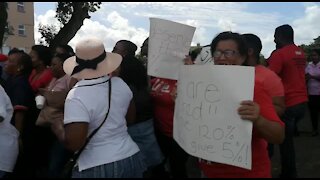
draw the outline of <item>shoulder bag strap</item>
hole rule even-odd
[[[77,160],[81,153],[84,149],[91,139],[102,126],[105,122],[108,116],[110,110],[111,100],[111,77],[109,80],[109,98],[108,105],[109,103],[108,110],[105,117],[103,122],[101,123],[99,127],[98,127],[90,134],[86,140],[85,144],[83,145],[79,151],[74,154],[72,159],[75,161]]]

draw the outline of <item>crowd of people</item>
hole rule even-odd
[[[148,76],[147,72],[148,62],[148,37],[143,43],[139,56],[136,55],[137,45],[128,40],[120,40],[114,46],[112,52],[107,52],[102,41],[96,38],[84,38],[76,44],[75,51],[69,45],[61,45],[52,49],[43,45],[34,45],[29,53],[15,48],[5,55],[0,56],[2,64],[0,73],[0,178],[31,177],[62,177],[64,165],[75,152],[81,152],[72,171],[72,178],[139,178],[160,177],[169,178],[188,177],[186,162],[192,157],[173,138],[173,125],[175,102],[177,94],[177,80]],[[252,170],[201,159],[193,163],[200,169],[202,178],[227,177],[258,177],[271,178],[271,161],[274,145],[279,145],[281,160],[281,173],[278,177],[298,178],[298,173],[295,160],[294,135],[298,133],[297,124],[304,116],[305,110],[309,107],[313,131],[312,136],[318,136],[318,120],[320,93],[320,49],[313,49],[309,63],[303,50],[294,43],[294,31],[290,25],[285,24],[276,28],[274,34],[275,49],[262,66],[260,59],[260,54],[263,47],[259,36],[250,33],[242,34],[228,31],[219,33],[210,43],[213,65],[253,66],[255,70],[254,91],[254,99],[240,102],[237,112],[240,118],[253,123],[252,140]],[[196,54],[190,52],[184,60],[186,66],[195,64]],[[37,106],[39,95],[45,99],[43,107]]]

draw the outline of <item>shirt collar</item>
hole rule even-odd
[[[110,77],[106,75],[107,76],[98,77],[100,78],[87,79],[83,79],[78,81],[74,87],[76,87],[86,85],[101,83],[108,80]]]

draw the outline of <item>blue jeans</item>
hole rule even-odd
[[[296,162],[295,157],[294,140],[293,139],[294,135],[295,125],[299,120],[303,118],[306,110],[307,104],[308,103],[301,103],[294,106],[288,107],[287,107],[283,116],[281,119],[284,121],[285,125],[285,137],[284,141],[281,145],[280,143],[281,166],[282,166],[281,173],[280,177],[297,178]]]
[[[136,143],[138,146],[143,157],[147,167],[153,167],[161,163],[164,159],[164,157],[162,153],[158,143],[155,135],[154,128],[153,119],[151,119],[146,121],[138,123],[128,127],[128,132],[131,137]]]
[[[146,169],[145,165],[142,159],[141,153],[139,152],[125,159],[110,163],[98,166],[83,170],[83,171],[79,172],[78,167],[74,167],[72,174],[72,178],[141,178],[143,177],[143,173]]]

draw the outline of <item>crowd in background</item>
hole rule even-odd
[[[120,40],[114,46],[112,52],[106,52],[103,43],[98,39],[85,39],[77,43],[75,50],[67,45],[60,45],[53,49],[42,45],[34,45],[29,53],[15,48],[11,49],[9,53],[1,56],[0,77],[0,177],[61,177],[64,165],[73,154],[84,147],[72,172],[73,178],[85,178],[162,177],[167,178],[188,177],[186,164],[189,158],[194,158],[184,151],[173,138],[173,121],[177,84],[177,80],[148,76],[147,72],[148,62],[148,37],[142,44],[141,51],[137,57],[137,45],[128,40]],[[224,164],[218,163],[199,158],[196,165],[201,171],[201,177],[266,177],[271,178],[271,161],[274,145],[279,145],[281,160],[281,173],[279,177],[298,178],[293,137],[298,134],[297,123],[302,119],[307,108],[310,112],[310,119],[312,123],[312,136],[318,136],[318,115],[320,107],[320,49],[313,49],[308,63],[304,51],[294,43],[294,32],[291,26],[286,24],[276,28],[274,34],[276,48],[262,64],[260,54],[263,47],[259,37],[250,33],[242,34],[228,31],[220,33],[211,40],[210,48],[214,65],[252,66],[255,68],[254,99],[242,101],[238,108],[239,118],[253,123],[252,144],[252,170]],[[189,52],[184,61],[186,65],[196,64],[195,60],[200,51]],[[43,107],[38,108],[35,99],[42,95],[45,100]],[[91,133],[95,133],[92,137],[88,138]]]

